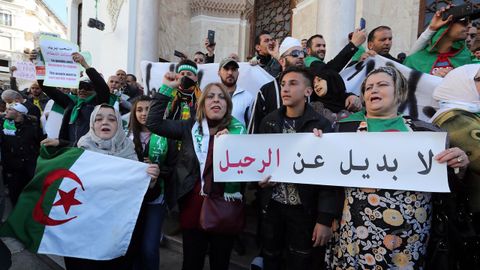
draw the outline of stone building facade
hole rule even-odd
[[[40,32],[52,33],[66,39],[67,29],[63,22],[55,15],[43,1],[39,0],[0,0],[0,79],[8,82],[9,74],[9,66],[13,65],[17,61],[24,59],[24,49],[32,49],[36,46],[35,42]]]
[[[327,45],[326,59],[331,59],[347,42],[347,34],[358,27],[360,18],[365,18],[368,30],[380,25],[389,25],[393,32],[393,46],[391,52],[394,56],[401,52],[407,52],[425,25],[426,15],[426,8],[444,1],[430,0],[292,0],[179,0],[175,1],[161,0],[111,0],[99,1],[95,9],[96,0],[68,0],[69,19],[68,26],[70,39],[80,44],[83,50],[92,52],[94,65],[108,75],[120,67],[140,76],[139,64],[141,60],[156,61],[160,58],[170,61],[178,61],[173,55],[174,50],[179,50],[191,57],[196,50],[206,51],[203,44],[209,30],[214,30],[217,45],[216,54],[217,61],[233,52],[238,54],[243,61],[254,54],[253,46],[255,34],[264,28],[272,31],[274,37],[279,40],[288,35],[301,39],[319,33],[325,37]],[[86,27],[88,19],[96,17],[106,24],[104,31]]]

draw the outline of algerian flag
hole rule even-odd
[[[36,175],[23,191],[16,206],[7,221],[0,230],[0,235],[14,237],[24,243],[27,248],[34,252],[98,260],[107,260],[121,256],[126,253],[145,193],[151,180],[146,172],[147,164],[126,159],[101,154],[77,148],[64,148],[54,153],[50,153],[43,146],[37,164]]]

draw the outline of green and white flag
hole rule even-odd
[[[143,199],[151,179],[146,172],[147,164],[122,158],[97,153],[77,148],[63,148],[54,153],[47,151],[52,149],[42,147],[38,162],[35,176],[22,193],[16,206],[7,221],[0,229],[0,235],[14,237],[23,242],[29,250],[39,253],[98,260],[106,260],[115,258],[125,254],[129,245]]]
[[[48,138],[58,138],[60,130],[62,123],[64,113],[64,109],[59,105],[56,103],[54,103],[46,121],[44,126],[45,134],[46,132]]]

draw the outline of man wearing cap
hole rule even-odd
[[[2,131],[0,132],[2,165],[5,182],[8,186],[10,199],[13,205],[15,205],[21,192],[26,185],[33,177],[36,165],[36,161],[39,151],[40,142],[42,138],[42,133],[37,120],[27,114],[28,110],[22,103],[9,103],[5,116],[0,119],[0,123],[2,126]]]
[[[280,85],[279,76],[277,76],[275,80],[262,86],[256,98],[254,105],[252,119],[251,123],[248,128],[250,133],[257,133],[261,122],[264,117],[271,112],[279,108],[282,104],[280,96]],[[297,66],[301,67],[304,66],[304,59],[305,55],[300,41],[291,37],[286,37],[281,44],[279,48],[279,51],[274,53],[280,64],[282,71],[291,66]]]
[[[442,14],[445,10],[438,10],[435,14],[427,30],[431,36],[427,45],[422,49],[408,56],[404,61],[404,65],[422,72],[438,76],[443,77],[451,70],[462,65],[476,63],[480,63],[468,49],[465,41],[467,37],[467,28],[468,20],[465,18],[453,21],[450,19],[442,20]]]
[[[252,95],[247,91],[241,88],[236,84],[239,74],[239,66],[236,60],[232,58],[225,58],[220,62],[218,74],[221,79],[222,83],[227,89],[229,93],[232,98],[233,107],[232,112],[232,116],[241,122],[246,126],[248,125],[251,115],[252,107],[254,100]]]

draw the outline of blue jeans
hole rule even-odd
[[[135,263],[136,266],[135,269],[149,270],[151,269],[158,270],[160,262],[160,256],[159,252],[161,235],[162,235],[162,227],[166,211],[166,206],[163,202],[162,204],[146,204],[146,210],[144,226],[144,234],[141,241],[140,261]]]

